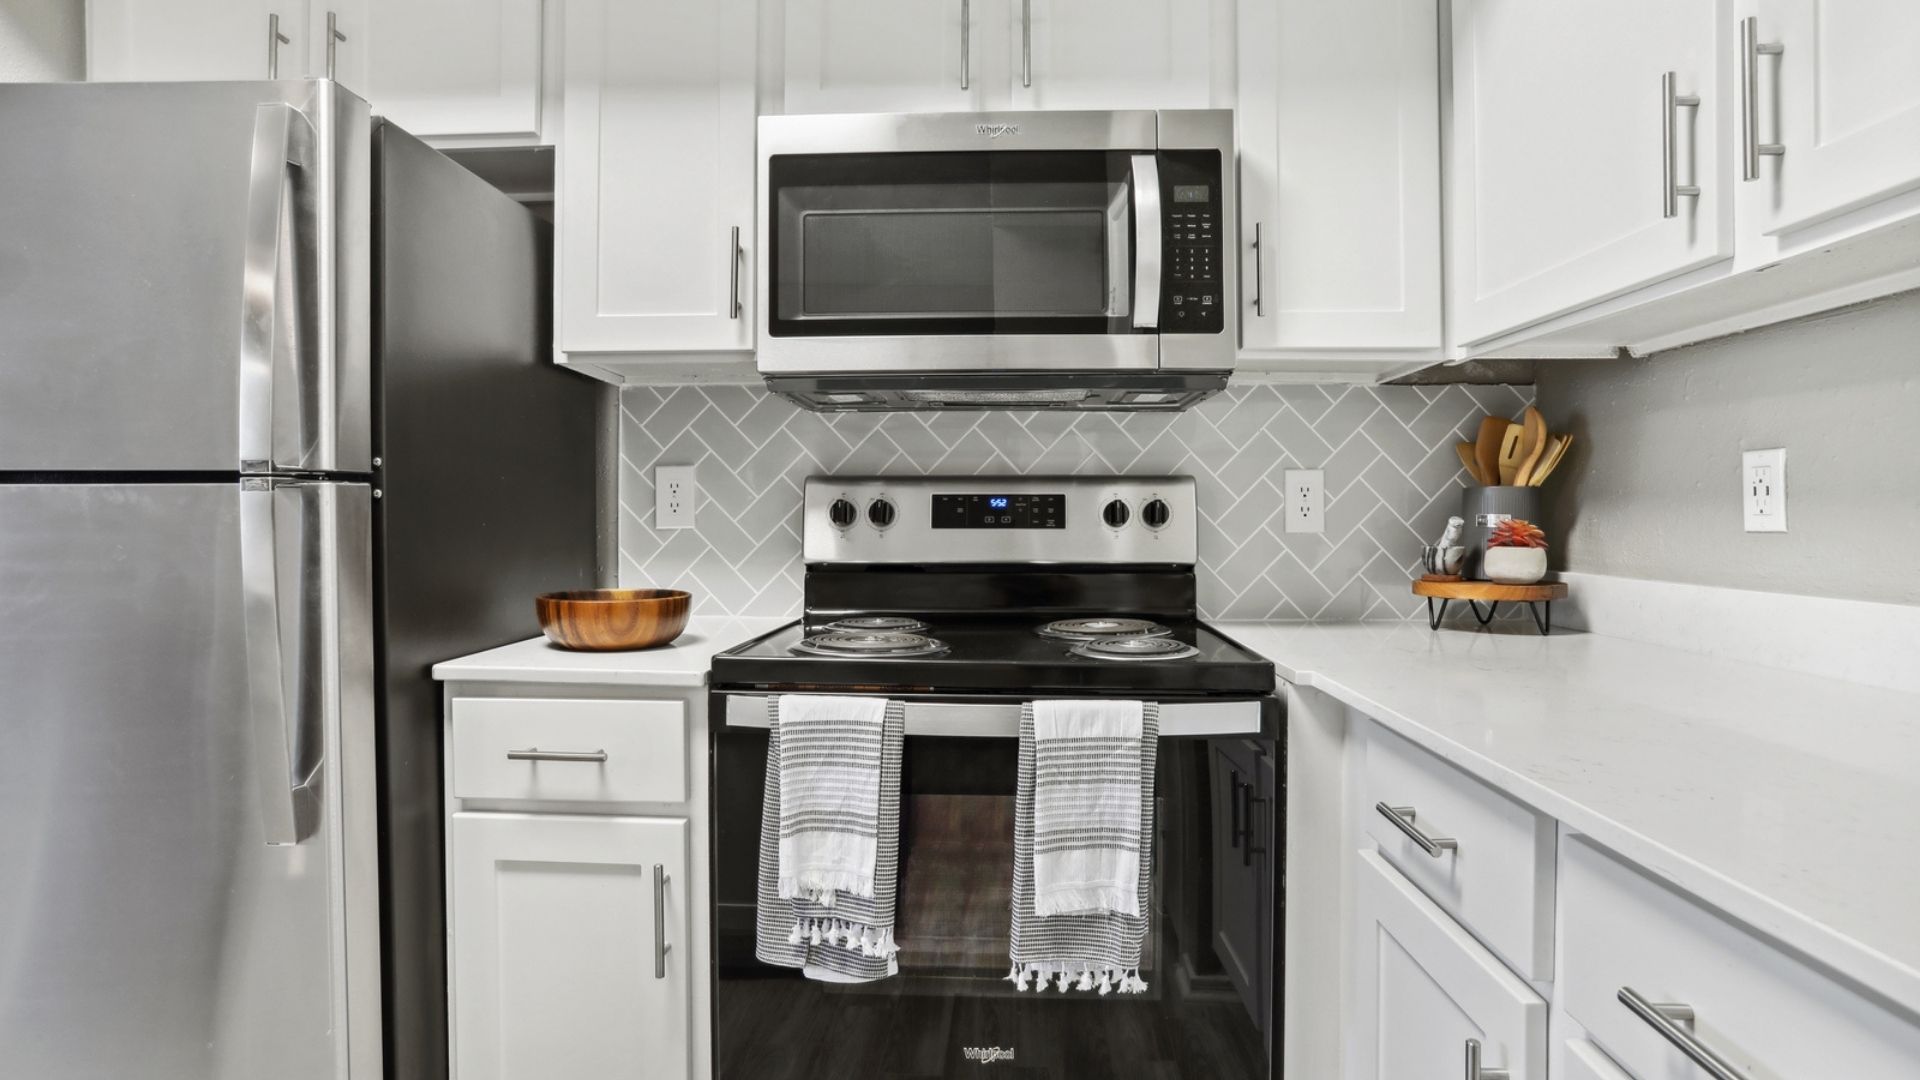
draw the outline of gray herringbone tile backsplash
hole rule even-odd
[[[1451,444],[1466,438],[1486,410],[1514,416],[1531,398],[1531,386],[1372,387],[1240,385],[1184,414],[1026,412],[810,414],[754,387],[632,387],[621,391],[620,584],[691,588],[697,614],[796,616],[801,598],[800,515],[803,479],[822,474],[1190,474],[1196,478],[1204,523],[1200,529],[1200,599],[1203,615],[1212,619],[1333,620],[1410,618],[1422,609],[1407,587],[1422,545],[1438,536],[1465,480]],[[701,492],[696,530],[653,530],[653,468],[695,463]],[[1282,532],[1282,469],[1323,467],[1328,497],[1324,535]]]

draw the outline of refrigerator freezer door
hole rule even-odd
[[[361,865],[372,860],[373,823],[341,793],[370,783],[372,693],[368,589],[370,495],[365,485],[297,484],[258,493],[272,512],[263,546],[242,520],[252,493],[234,484],[0,485],[0,822],[0,1075],[56,1078],[135,1076],[157,1080],[346,1080],[350,1062],[378,1063],[377,989],[356,984],[377,969],[375,883]],[[248,543],[264,547],[274,567],[284,713],[257,712],[249,646]],[[262,808],[303,799],[298,842],[277,843]],[[262,745],[285,749],[272,768]]]
[[[0,471],[364,471],[370,469],[369,294],[369,118],[366,103],[326,81],[263,83],[87,84],[0,84],[0,306],[8,344],[0,353]]]

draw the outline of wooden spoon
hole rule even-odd
[[[1556,437],[1551,440],[1552,444],[1542,461],[1533,471],[1529,481],[1529,486],[1540,487],[1548,475],[1552,473],[1565,456],[1574,437],[1570,434],[1564,436]]]
[[[1497,463],[1497,472],[1501,485],[1514,485],[1517,472],[1522,460],[1522,449],[1525,439],[1525,430],[1522,424],[1508,424],[1499,447]]]
[[[1501,444],[1508,422],[1500,417],[1490,415],[1482,419],[1475,442],[1475,457],[1478,468],[1477,473],[1480,484],[1491,485],[1498,479],[1498,464]]]
[[[1523,416],[1524,439],[1522,449],[1522,459],[1516,471],[1513,483],[1518,486],[1529,486],[1531,476],[1547,449],[1549,436],[1542,414],[1533,406],[1529,405],[1525,410]]]
[[[1456,451],[1465,470],[1474,483],[1484,485],[1485,481],[1480,475],[1477,461],[1475,457],[1475,444],[1468,442],[1461,442],[1456,444]]]

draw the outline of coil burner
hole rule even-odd
[[[1132,635],[1128,636],[1106,637],[1083,641],[1070,648],[1073,654],[1093,659],[1131,661],[1176,660],[1198,655],[1199,650],[1195,647],[1166,636]]]
[[[1146,619],[1104,616],[1061,620],[1050,622],[1038,628],[1037,633],[1042,636],[1080,642],[1126,637],[1154,638],[1168,636],[1172,631],[1167,627]]]
[[[820,626],[822,631],[888,632],[918,634],[928,629],[928,624],[919,619],[905,616],[857,616],[833,620]]]
[[[920,634],[892,631],[856,631],[831,630],[809,636],[791,647],[795,652],[832,657],[859,658],[902,658],[934,656],[948,651],[947,643]]]

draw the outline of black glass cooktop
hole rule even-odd
[[[1196,648],[1196,654],[1175,659],[1097,659],[1074,654],[1075,641],[1041,636],[1036,631],[1047,619],[1036,617],[978,619],[929,617],[923,634],[947,645],[945,653],[889,657],[815,655],[795,651],[795,646],[833,620],[824,617],[793,623],[714,657],[711,672],[715,689],[881,689],[912,692],[1045,692],[1268,695],[1275,690],[1275,670],[1272,663],[1201,622],[1160,620],[1171,632],[1166,636]]]

